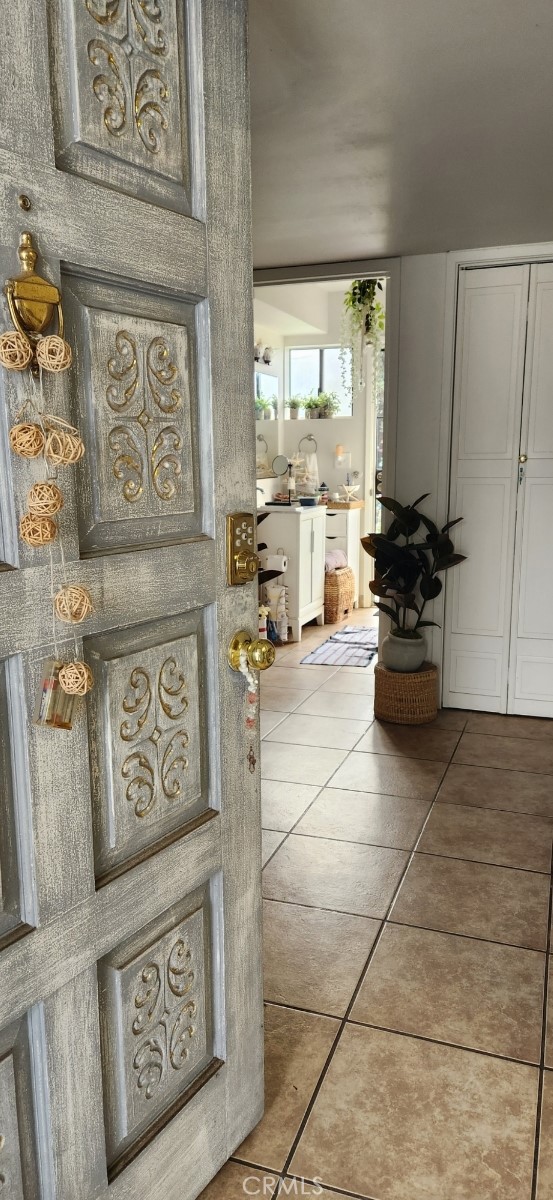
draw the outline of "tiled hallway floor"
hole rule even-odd
[[[313,1186],[294,1187],[292,1177],[323,1184],[322,1200],[353,1196],[381,1200],[550,1200],[553,1196],[553,971],[548,1014],[546,1001],[553,824],[553,723],[545,721],[447,711],[432,725],[415,730],[372,723],[373,669],[302,667],[299,660],[329,634],[329,629],[306,629],[301,646],[283,647],[272,670],[262,677],[262,783],[264,864],[266,1044],[266,1114],[204,1195],[206,1200],[241,1200],[246,1195],[276,1195],[284,1178],[282,1194],[312,1195]],[[368,625],[372,615],[360,610],[353,618]]]

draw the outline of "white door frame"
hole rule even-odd
[[[450,461],[452,441],[453,397],[459,272],[462,268],[532,264],[544,261],[553,261],[553,242],[544,242],[449,252],[447,256],[444,324],[443,357],[438,464],[437,507],[440,513],[448,514],[450,480]],[[440,692],[440,704],[443,692],[443,673],[445,601],[447,582],[446,574],[442,593],[434,602],[434,618],[441,627],[434,631],[432,660],[438,665],[441,677]]]
[[[394,494],[397,456],[397,419],[401,262],[401,258],[386,258],[311,265],[254,269],[253,275],[254,286],[316,282],[325,280],[375,277],[386,278],[386,334],[385,407],[383,461],[383,484],[387,494]],[[360,604],[366,597],[366,579],[365,564],[360,558]]]

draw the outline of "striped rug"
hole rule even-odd
[[[323,643],[301,660],[301,665],[316,665],[365,667],[369,665],[377,652],[378,640],[378,630],[372,627],[354,626],[346,626]]]

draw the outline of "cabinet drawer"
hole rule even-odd
[[[337,535],[346,537],[347,531],[347,526],[348,514],[344,511],[327,511],[326,518],[326,532],[327,536],[333,536]]]
[[[326,550],[335,549],[343,550],[347,555],[347,540],[345,536],[335,536],[326,534],[325,543]]]

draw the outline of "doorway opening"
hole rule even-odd
[[[325,548],[342,550],[355,575],[355,607],[372,608],[370,588],[372,560],[361,551],[360,535],[380,528],[381,512],[377,499],[392,454],[387,454],[396,423],[389,418],[391,388],[388,351],[391,281],[389,272],[375,269],[357,273],[345,265],[313,278],[294,278],[262,281],[258,272],[254,292],[254,398],[256,413],[256,476],[258,508],[285,497],[290,481],[279,475],[284,459],[289,473],[296,476],[291,485],[295,502],[313,495],[327,505]],[[373,297],[372,328],[365,330],[364,320],[352,319],[348,301],[358,284]],[[335,519],[338,512],[354,512],[354,508],[341,508],[349,503],[357,509],[355,517]]]

